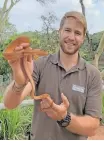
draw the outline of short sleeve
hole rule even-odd
[[[96,117],[101,119],[102,117],[102,95],[101,97],[102,83],[100,73],[98,70],[94,70],[92,73],[92,75],[90,77],[90,82],[87,96],[85,108],[85,114],[89,115],[93,117]]]
[[[33,63],[33,72],[32,76],[35,83],[36,85],[39,81],[40,71],[39,72],[40,69],[38,63],[37,65],[37,61],[34,60]]]
[[[41,76],[42,73],[45,67],[49,57],[49,55],[47,56],[43,56],[38,58],[38,59],[33,61],[33,71],[32,76],[34,81],[36,85],[39,83]]]

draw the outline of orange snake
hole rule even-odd
[[[34,56],[35,60],[37,56],[43,56],[48,55],[48,53],[40,49],[30,49],[32,48],[28,47],[27,48],[22,50],[19,52],[14,51],[14,48],[15,50],[16,46],[19,46],[23,43],[30,43],[30,42],[29,38],[25,36],[20,36],[22,37],[19,37],[10,43],[5,50],[4,49],[3,55],[6,60],[14,60],[24,57],[23,65],[27,76],[28,76],[30,82],[32,86],[32,88],[31,95],[32,99],[38,100],[43,99],[49,97],[49,95],[47,94],[43,94],[38,96],[34,95],[35,88],[34,86],[34,82],[32,78],[31,74],[28,68],[27,61],[27,55],[31,55]]]

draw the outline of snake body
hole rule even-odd
[[[49,94],[43,94],[38,96],[34,95],[35,91],[34,83],[33,79],[31,75],[31,73],[28,68],[27,60],[27,56],[30,55],[34,56],[35,60],[37,57],[38,56],[43,56],[48,55],[48,53],[40,49],[32,49],[29,47],[18,52],[15,51],[15,49],[16,47],[21,45],[23,43],[30,43],[30,42],[29,38],[25,36],[20,36],[22,37],[19,37],[10,43],[5,50],[4,49],[3,55],[6,60],[14,60],[24,57],[23,64],[23,66],[25,70],[27,76],[32,86],[32,89],[31,94],[30,94],[32,99],[38,100],[43,99],[49,97]]]

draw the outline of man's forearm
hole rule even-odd
[[[12,109],[17,107],[28,94],[29,96],[31,89],[31,84],[29,83],[24,87],[23,91],[19,92],[18,93],[13,90],[13,86],[14,82],[12,82],[6,89],[6,90],[4,94],[4,104],[8,109]]]
[[[91,117],[92,116],[86,116],[88,115],[84,116],[80,117],[82,116],[78,116],[71,114],[71,120],[70,124],[67,128],[67,130],[68,130],[73,133],[80,134],[78,135],[93,136],[94,135],[96,130],[99,126],[100,122],[99,119]]]

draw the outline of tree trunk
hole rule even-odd
[[[84,0],[79,0],[81,5],[82,11],[82,12],[86,19],[85,9],[85,7],[83,1]],[[88,30],[87,29],[86,35],[89,45],[90,43],[90,39]]]
[[[21,0],[11,0],[11,3],[10,0],[5,0],[3,6],[0,10],[0,42],[4,41],[3,40],[3,34],[6,22],[8,21],[8,16],[11,10],[16,3],[20,1]],[[8,3],[10,2],[10,4],[8,7]]]
[[[96,52],[95,57],[92,63],[93,64],[98,68],[98,62],[100,57],[104,50],[104,32],[103,34],[100,41],[99,45]],[[102,78],[104,79],[104,69],[101,73]]]
[[[104,33],[101,39],[98,47],[96,52],[94,56],[94,60],[92,62],[93,65],[97,68],[100,66],[98,65],[99,59],[101,55],[104,50]],[[92,44],[92,40],[90,38],[88,30],[86,34],[86,35],[88,42],[91,54],[93,57]],[[83,1],[84,0],[79,0],[79,1],[81,5],[83,15],[85,16],[85,7]],[[101,73],[102,78],[104,79],[104,69]]]
[[[98,70],[98,65],[99,57],[100,57],[98,53],[96,53],[95,56],[94,61],[93,59],[92,63]]]
[[[92,63],[98,68],[98,62],[101,55],[104,49],[104,32],[103,34],[100,41],[99,45],[95,54],[95,57]]]

